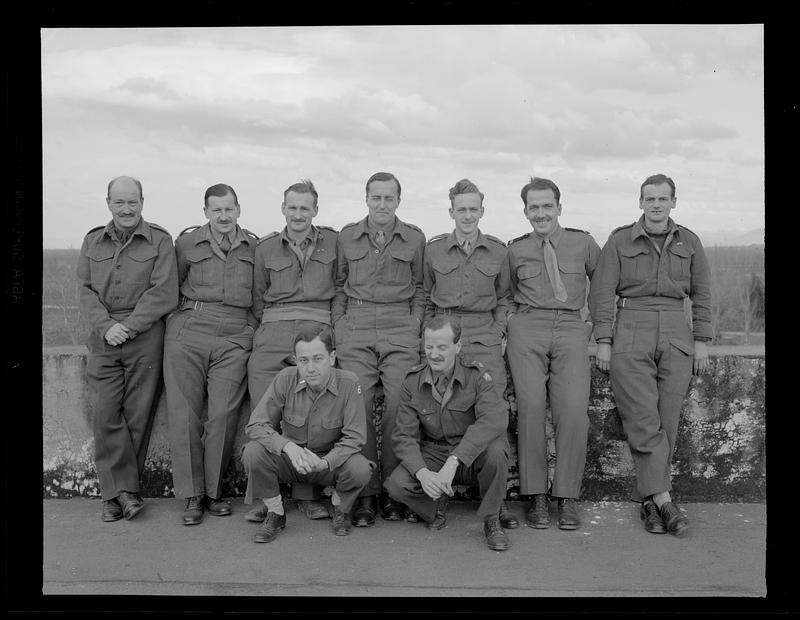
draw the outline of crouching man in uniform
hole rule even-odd
[[[464,362],[459,358],[461,329],[447,314],[432,319],[423,330],[427,362],[412,367],[403,381],[395,428],[391,437],[393,449],[401,462],[383,485],[394,500],[403,503],[426,521],[430,529],[438,530],[445,526],[447,499],[453,495],[452,485],[479,485],[481,497],[477,515],[484,520],[484,533],[490,550],[508,550],[509,542],[500,521],[501,504],[506,494],[509,449],[506,434],[508,419],[507,410],[494,387],[494,379],[476,362]]]
[[[254,498],[261,499],[268,511],[254,538],[257,543],[272,542],[287,523],[278,484],[299,482],[335,487],[332,499],[334,511],[332,526],[334,534],[341,536],[349,534],[351,527],[350,513],[358,496],[367,485],[376,465],[360,454],[366,440],[366,417],[361,387],[354,373],[334,368],[336,356],[333,346],[331,330],[326,326],[302,328],[295,338],[294,349],[297,365],[283,369],[276,377],[252,413],[245,431],[250,440],[243,449],[242,459],[248,478],[245,503],[252,504]]]

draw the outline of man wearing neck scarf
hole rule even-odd
[[[237,428],[238,414],[246,392],[246,369],[257,322],[251,311],[254,256],[258,237],[236,224],[241,210],[235,191],[229,185],[219,184],[207,188],[204,199],[204,211],[209,223],[184,230],[175,242],[181,298],[179,310],[168,318],[164,352],[165,379],[174,487],[176,497],[187,499],[182,521],[186,525],[200,524],[206,510],[216,516],[231,515],[230,505],[221,498],[223,477],[229,463]]]
[[[681,409],[692,375],[704,372],[708,365],[707,342],[712,338],[710,273],[703,247],[696,234],[671,220],[670,213],[676,206],[675,182],[662,173],[647,178],[640,187],[639,207],[644,213],[636,223],[614,229],[603,249],[591,285],[589,305],[595,324],[595,337],[598,343],[597,366],[604,371],[610,370],[613,393],[634,462],[636,478],[632,501],[641,502],[640,513],[646,532],[681,536],[690,528],[688,519],[673,501],[670,468],[676,440]],[[684,311],[687,297],[691,302],[691,325]]]
[[[134,518],[144,505],[140,495],[140,478],[148,447],[151,428],[162,387],[162,363],[164,332],[163,317],[174,309],[178,302],[178,282],[173,242],[168,232],[159,226],[142,219],[143,197],[141,184],[137,179],[122,176],[109,182],[106,201],[113,218],[106,226],[93,229],[86,235],[80,253],[77,270],[80,287],[80,306],[82,315],[91,327],[88,343],[87,379],[92,407],[96,466],[103,501],[102,520],[108,522]]]
[[[550,179],[533,178],[520,191],[525,213],[534,231],[509,242],[508,252],[513,300],[508,326],[508,361],[516,393],[518,414],[518,455],[520,475],[520,494],[532,495],[532,502],[526,516],[527,524],[535,529],[547,529],[550,523],[548,492],[549,471],[546,432],[546,401],[549,396],[555,439],[556,458],[550,495],[558,500],[558,524],[560,529],[573,530],[581,525],[575,501],[580,494],[585,464],[589,424],[588,411],[590,376],[588,343],[593,326],[581,318],[581,310],[585,306],[588,280],[594,272],[601,249],[588,232],[560,226],[558,219],[562,211],[560,190]]]

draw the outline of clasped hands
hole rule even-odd
[[[314,472],[320,472],[329,470],[329,466],[326,460],[319,457],[314,453],[305,447],[301,447],[291,441],[284,446],[283,450],[287,455],[296,471],[301,474],[308,474]]]
[[[129,328],[120,323],[116,323],[106,331],[104,338],[110,346],[118,346],[130,338]]]
[[[458,466],[458,461],[448,458],[438,472],[434,472],[427,468],[423,468],[417,471],[415,475],[421,485],[423,490],[431,499],[436,500],[444,493],[451,497],[453,496],[452,482]]]

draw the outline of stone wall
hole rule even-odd
[[[681,501],[730,501],[765,502],[766,462],[764,433],[765,417],[765,357],[763,348],[712,347],[710,373],[693,379],[683,410],[673,465],[674,496]],[[43,350],[43,497],[100,496],[93,460],[93,443],[85,377],[86,351],[84,347],[57,347]],[[593,367],[589,413],[590,425],[587,460],[582,495],[585,500],[627,500],[634,479],[632,459],[620,427],[608,376]],[[169,497],[173,494],[169,447],[166,422],[166,402],[162,393],[155,421],[143,477],[144,495]],[[244,495],[246,481],[239,457],[251,404],[246,400],[241,409],[234,458],[227,473],[224,491],[225,496]],[[511,385],[506,393],[510,413],[509,437],[512,449],[512,461],[508,483],[509,498],[516,498],[519,488],[516,448],[516,403],[513,390]],[[548,421],[548,433],[552,467],[554,456],[552,428]],[[475,490],[462,490],[467,497]]]

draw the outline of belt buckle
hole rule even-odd
[[[356,298],[356,301],[357,305],[363,305],[363,300],[359,298]]]
[[[202,310],[203,304],[203,302],[201,301],[195,300],[193,307],[194,310]],[[199,307],[198,305],[199,303]]]
[[[628,302],[628,298],[624,298],[623,296],[621,306],[623,309],[626,305],[627,300]]]

